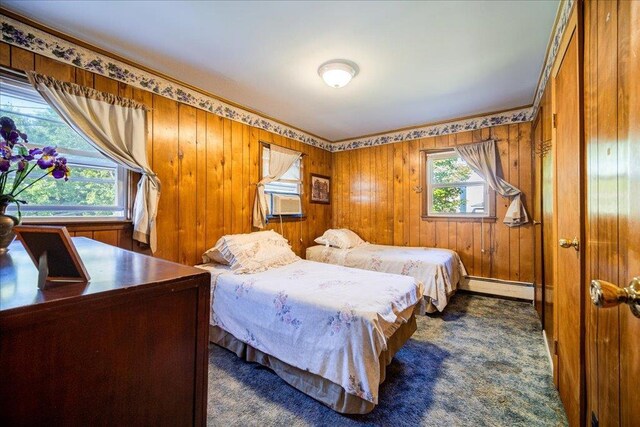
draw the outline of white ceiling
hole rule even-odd
[[[505,109],[531,104],[558,6],[558,0],[386,2],[330,1],[270,2],[140,1],[23,1],[3,0],[4,7],[72,36],[329,140],[337,140],[431,122]],[[344,57],[357,63],[361,72],[349,85],[340,89],[329,88],[316,73],[323,61]]]

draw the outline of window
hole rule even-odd
[[[20,80],[2,76],[0,82],[0,114],[12,118],[20,130],[28,135],[29,142],[28,148],[51,146],[57,147],[57,151],[66,158],[71,169],[70,181],[44,179],[36,183],[20,195],[29,203],[20,206],[23,217],[106,218],[125,218],[127,214],[127,171],[100,153],[73,130],[48,105],[31,85]],[[34,172],[25,182],[33,181],[40,175]],[[15,206],[8,211],[15,213]]]
[[[281,215],[298,216],[302,215],[301,201],[300,197],[302,193],[303,160],[301,156],[280,179],[272,182],[265,185],[265,191],[270,213],[275,213],[274,206],[274,195],[297,196],[298,200],[288,200],[287,203],[288,208],[282,210],[288,212],[296,212]],[[263,178],[268,175],[270,156],[270,150],[269,145],[262,143],[262,170],[261,175]]]
[[[427,216],[432,217],[489,217],[493,215],[492,193],[484,180],[476,173],[453,151],[426,153],[426,186],[425,203]]]
[[[301,195],[301,181],[302,158],[299,158],[292,166],[279,180],[269,183],[265,185],[265,192],[270,193],[294,194]],[[269,169],[270,151],[269,146],[263,145],[262,154],[262,177],[267,177]]]

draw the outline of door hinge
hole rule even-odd
[[[552,116],[552,126],[554,129],[557,128],[557,117],[556,113],[553,113]]]
[[[554,340],[554,346],[553,344],[554,350],[554,355],[557,356],[558,356],[559,349],[559,345],[557,340]]]

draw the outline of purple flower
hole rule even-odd
[[[24,160],[30,161],[34,159],[36,155],[42,154],[42,150],[41,150],[37,148],[33,148],[28,151],[28,154],[22,156]]]
[[[16,127],[14,121],[10,118],[5,116],[0,119],[0,134],[6,143],[12,148],[15,141],[19,135],[17,131],[16,132]]]
[[[38,166],[42,169],[48,169],[54,166],[55,161],[58,154],[56,151],[55,147],[48,147],[50,146],[42,148],[42,155],[37,162]]]
[[[58,155],[57,150],[56,152],[56,147],[46,146],[48,147],[45,147],[41,150],[44,155],[54,156],[54,157]]]
[[[14,130],[16,129],[15,122],[10,118],[6,116],[4,116],[0,118],[0,126],[4,132],[4,130]]]
[[[20,133],[16,130],[11,130],[6,138],[6,139],[9,143],[13,144],[17,143],[20,137]]]
[[[8,117],[4,116],[0,118],[0,135],[3,139],[2,144],[2,148],[8,146],[10,151],[14,146],[15,144],[19,142],[19,138],[23,140],[23,142],[27,142],[27,135],[21,132],[17,129],[14,121]]]
[[[15,177],[13,187],[7,192],[3,189],[1,196],[3,200],[13,200],[17,205],[19,217],[20,215],[20,205],[28,203],[24,200],[17,200],[16,195],[28,188],[30,184],[21,185],[25,178],[35,170],[30,164],[33,160],[43,172],[36,180],[41,179],[49,175],[58,180],[63,179],[67,182],[70,172],[66,159],[59,156],[55,147],[35,148],[30,149],[26,146],[27,140],[27,135],[16,128],[15,122],[11,118],[4,116],[0,118],[0,174],[4,182],[13,165],[17,173]]]
[[[68,181],[68,177],[71,172],[67,166],[67,162],[66,158],[61,157],[56,159],[53,168],[52,175],[55,179],[59,179],[64,178],[65,181]]]
[[[7,142],[3,141],[0,141],[0,156],[3,158],[8,159],[11,157],[12,153],[12,147],[9,146]]]

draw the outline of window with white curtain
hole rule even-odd
[[[280,179],[272,182],[265,185],[265,193],[275,193],[300,195],[302,182],[301,178],[302,174],[302,157],[300,157]],[[268,146],[263,145],[262,150],[262,178],[268,175],[269,168],[270,150]]]
[[[426,181],[425,204],[427,216],[440,217],[487,217],[492,216],[493,207],[491,193],[489,186],[478,174],[474,172],[464,160],[452,150],[450,151],[427,153],[426,158]]]
[[[53,217],[99,219],[103,218],[124,219],[127,215],[127,171],[122,167],[100,153],[68,126],[29,83],[13,77],[1,76],[0,81],[0,115],[12,118],[18,129],[27,134],[29,142],[28,148],[54,146],[62,156],[66,157],[71,170],[69,181],[46,179],[41,180],[22,193],[21,197],[28,202],[20,207],[23,217]],[[34,171],[25,182],[34,181],[39,175]],[[7,211],[15,213],[15,207],[10,207]]]

